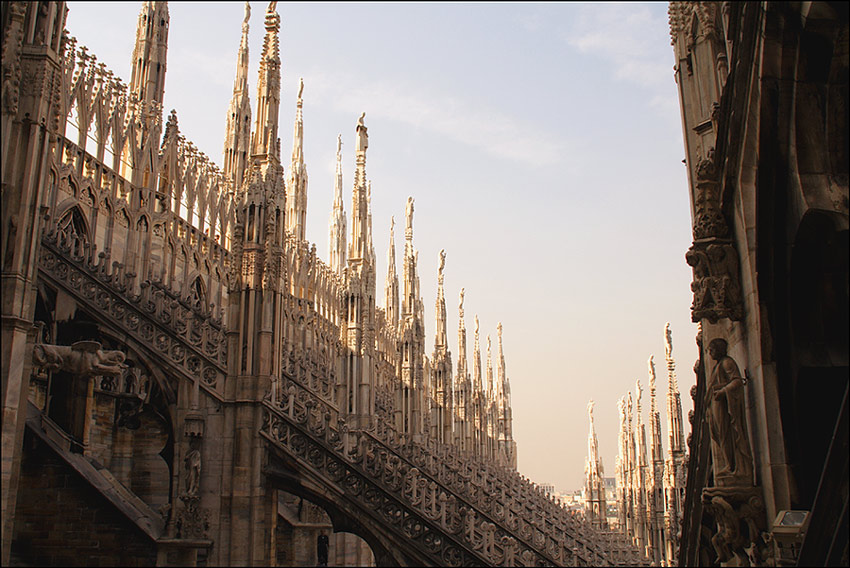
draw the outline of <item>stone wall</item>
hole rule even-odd
[[[24,453],[21,470],[21,482],[17,498],[15,532],[13,539],[12,565],[99,566],[154,566],[156,562],[156,547],[149,537],[125,517],[106,499],[41,441],[27,431],[23,444],[32,450]]]

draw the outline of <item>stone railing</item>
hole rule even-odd
[[[84,306],[89,306],[93,315],[105,317],[108,323],[149,348],[190,378],[198,377],[207,388],[214,389],[223,384],[227,358],[225,335],[220,323],[200,316],[158,286],[143,282],[140,295],[128,295],[128,279],[133,277],[124,273],[118,263],[113,263],[111,272],[102,255],[96,262],[85,243],[79,243],[72,237],[49,234],[43,238],[39,261],[40,271]]]
[[[268,411],[263,430],[268,439],[337,484],[341,482],[350,498],[366,509],[384,514],[384,506],[391,502],[398,515],[383,520],[412,540],[437,563],[466,564],[465,555],[489,565],[561,565],[577,563],[582,565],[611,564],[594,535],[576,534],[574,520],[568,524],[535,503],[523,504],[520,492],[499,491],[493,476],[476,467],[449,467],[448,450],[433,452],[421,445],[400,442],[393,430],[383,427],[370,431],[351,431],[340,416],[336,407],[287,378],[283,380],[280,399],[265,401]],[[404,519],[417,519],[414,525],[405,525]]]

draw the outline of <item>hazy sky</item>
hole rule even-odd
[[[378,298],[382,298],[391,215],[396,216],[396,250],[402,255],[405,201],[409,195],[415,198],[414,232],[426,318],[427,351],[433,350],[438,253],[446,248],[445,284],[451,353],[457,364],[457,297],[463,286],[470,361],[475,314],[481,321],[482,367],[486,365],[486,336],[491,334],[496,357],[496,326],[501,320],[520,471],[538,483],[552,483],[560,490],[578,489],[582,484],[588,432],[587,401],[595,399],[595,422],[606,475],[614,476],[618,426],[617,400],[642,379],[644,419],[648,410],[647,358],[655,354],[662,425],[667,432],[663,324],[671,321],[686,431],[696,349],[689,310],[691,272],[683,257],[691,241],[686,169],[665,3],[644,4],[502,3],[373,4],[280,3],[282,76],[281,135],[282,159],[288,173],[298,80],[304,78],[304,150],[309,176],[307,236],[327,262],[328,223],[332,207],[336,138],[342,133],[347,215],[350,221],[355,125],[362,111],[370,133],[366,175],[372,180],[373,231],[378,265]],[[226,113],[232,91],[244,3],[171,3],[164,111],[176,109],[181,133],[220,165]],[[68,30],[126,83],[130,76],[131,55],[140,3],[69,2]],[[266,3],[253,2],[250,23],[251,88],[253,109]]]

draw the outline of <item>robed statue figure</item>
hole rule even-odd
[[[750,486],[753,482],[753,470],[752,457],[746,425],[744,380],[735,361],[727,355],[727,342],[720,337],[711,341],[708,348],[710,357],[716,361],[709,378],[706,393],[706,412],[708,420],[714,466],[715,484],[719,486]]]

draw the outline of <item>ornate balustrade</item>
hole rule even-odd
[[[114,263],[110,272],[104,256],[94,259],[90,248],[73,236],[49,233],[43,237],[39,263],[40,274],[58,285],[83,305],[91,306],[93,314],[108,315],[108,323],[149,348],[189,378],[199,378],[207,388],[215,389],[224,382],[227,358],[225,337],[221,323],[194,311],[158,285],[145,282],[141,285],[141,294],[127,295],[127,280],[133,276],[123,273],[118,263]]]
[[[575,562],[583,564],[608,564],[609,560],[596,543],[575,537],[568,526],[542,508],[521,506],[521,495],[496,490],[494,476],[484,473],[483,469],[458,461],[452,468],[447,448],[432,449],[405,440],[380,420],[372,431],[350,430],[334,405],[291,379],[283,378],[279,396],[266,401],[268,411],[263,430],[268,439],[294,456],[304,460],[322,475],[346,487],[346,494],[368,510],[376,510],[384,516],[386,504],[392,502],[393,518],[383,518],[421,544],[422,550],[446,563],[449,559],[462,562],[464,552],[489,565],[559,565]],[[434,544],[440,533],[447,548]]]

